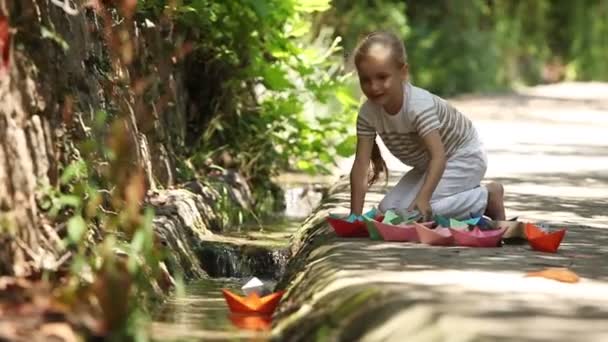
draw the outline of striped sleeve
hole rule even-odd
[[[440,122],[436,103],[433,103],[433,105],[415,114],[414,121],[414,126],[419,136],[423,137],[432,131],[441,128],[441,122]]]
[[[363,105],[359,111],[357,119],[356,126],[357,135],[360,136],[371,137],[375,137],[376,133],[376,130],[371,120],[370,113],[367,106]]]

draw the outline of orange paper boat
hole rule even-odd
[[[426,227],[418,223],[414,223],[420,242],[425,244],[439,246],[448,246],[453,244],[453,238],[452,234],[448,228],[439,227],[432,229]]]
[[[543,231],[538,227],[530,223],[526,223],[525,228],[525,233],[527,237],[529,243],[532,249],[545,252],[556,253],[560,244],[563,239],[565,235],[566,229],[562,229],[557,231],[548,233]]]
[[[270,315],[239,314],[231,313],[230,312],[229,317],[232,323],[237,327],[241,329],[247,330],[258,331],[266,331],[271,329],[272,319]]]
[[[494,247],[500,247],[499,244],[506,229],[506,228],[495,230],[489,230],[483,231],[476,227],[472,231],[449,228],[454,238],[455,243],[460,246],[475,247],[485,247],[489,248]]]
[[[385,241],[398,241],[415,242],[419,242],[419,238],[416,229],[415,225],[411,224],[397,225],[393,225],[376,221],[373,221],[374,226]],[[421,224],[430,228],[434,222],[426,222]]]
[[[257,293],[253,292],[246,297],[242,297],[235,294],[226,289],[222,289],[223,294],[231,312],[235,313],[250,314],[256,314],[271,315],[277,306],[284,292],[285,291],[279,291],[263,297],[260,297]]]

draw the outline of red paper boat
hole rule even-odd
[[[566,229],[562,229],[554,232],[547,233],[542,230],[536,226],[530,223],[526,223],[525,228],[525,233],[527,237],[529,243],[532,249],[545,252],[556,253],[560,244],[563,239],[565,235]]]
[[[271,315],[277,306],[284,292],[283,290],[260,298],[254,291],[246,297],[242,297],[235,294],[226,289],[222,289],[223,294],[231,312],[235,313]]]
[[[416,229],[415,225],[411,224],[407,225],[393,225],[376,221],[372,222],[382,237],[386,241],[400,241],[419,242],[419,238]],[[432,226],[433,222],[426,222],[421,224],[428,227]]]
[[[483,231],[476,227],[471,231],[465,230],[461,230],[450,228],[450,230],[454,238],[455,244],[460,246],[477,247],[498,247],[502,237],[506,229],[505,228],[494,230]]]
[[[244,314],[240,314],[230,313],[229,317],[232,323],[237,327],[241,329],[247,330],[258,331],[266,331],[271,329],[272,319],[270,315],[258,315]]]
[[[369,233],[367,229],[364,221],[359,221],[349,222],[343,219],[332,217],[327,217],[327,221],[332,227],[338,236],[343,237],[369,237]],[[377,215],[373,220],[382,220],[383,216]]]
[[[343,219],[328,217],[327,220],[334,230],[338,236],[343,237],[368,237],[369,235],[364,222],[360,221],[349,222]]]
[[[426,244],[438,246],[448,246],[453,244],[453,237],[449,228],[438,227],[434,229],[427,228],[423,225],[416,223],[414,223],[420,242]]]

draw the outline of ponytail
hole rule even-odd
[[[387,166],[385,161],[382,157],[379,147],[376,141],[375,141],[372,149],[371,158],[372,174],[368,181],[368,186],[373,185],[378,179],[381,173],[385,173],[386,177],[386,181],[388,181],[388,171]]]

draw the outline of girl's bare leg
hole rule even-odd
[[[501,183],[494,182],[489,183],[485,186],[488,190],[488,203],[486,208],[485,215],[489,217],[494,220],[500,221],[506,219],[504,204],[504,189]]]

